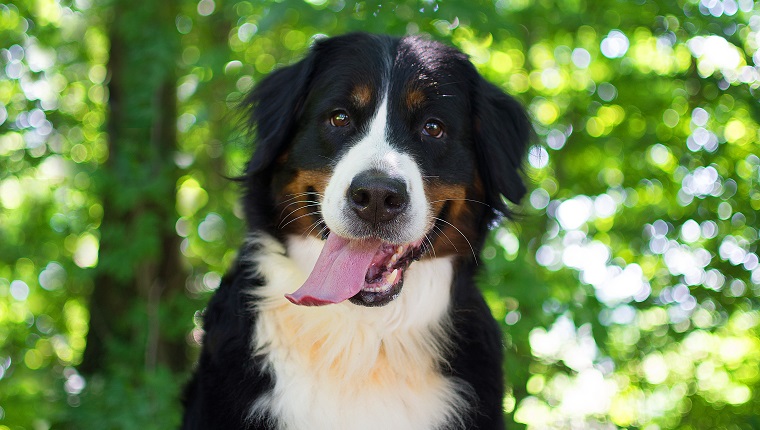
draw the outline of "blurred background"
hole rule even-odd
[[[314,38],[356,30],[394,34],[425,34],[466,51],[482,74],[526,104],[538,135],[525,166],[530,189],[520,209],[524,216],[495,229],[485,250],[480,284],[505,334],[508,393],[503,404],[510,428],[557,429],[760,429],[760,266],[758,262],[758,211],[760,207],[760,7],[751,0],[502,0],[290,1],[240,0],[16,0],[0,4],[0,429],[168,429],[179,425],[179,394],[199,351],[201,311],[233,259],[244,232],[236,184],[224,178],[240,174],[253,148],[234,107],[244,93],[275,68],[299,60]]]

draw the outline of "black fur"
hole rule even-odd
[[[480,78],[476,87],[474,113],[476,124],[476,138],[478,142],[476,149],[479,161],[479,165],[487,194],[488,204],[503,214],[508,215],[510,211],[499,196],[502,195],[514,203],[518,203],[527,191],[519,175],[527,143],[531,140],[533,131],[526,113],[522,106],[515,100],[502,92],[494,85]]]
[[[383,69],[392,76],[389,87],[392,94],[405,92],[412,76],[423,75],[429,80],[415,83],[426,96],[425,115],[396,106],[390,106],[391,143],[414,155],[423,172],[435,174],[444,183],[467,184],[475,174],[482,182],[483,200],[489,205],[470,203],[474,251],[479,254],[492,221],[510,213],[501,196],[517,203],[526,192],[518,172],[532,132],[525,110],[513,99],[481,77],[463,54],[452,48],[420,38],[395,38],[357,33],[318,42],[304,60],[275,72],[261,82],[246,100],[252,126],[256,128],[256,149],[243,179],[245,190],[243,201],[249,232],[264,232],[281,239],[283,235],[277,228],[276,195],[296,170],[326,168],[350,146],[376,106],[353,106],[356,129],[326,130],[319,128],[325,112],[335,105],[350,104],[348,94],[356,83],[365,82],[378,89]],[[262,369],[261,359],[253,356],[251,341],[256,319],[254,299],[248,292],[263,282],[255,277],[245,256],[258,251],[245,245],[240,251],[241,257],[223,280],[205,312],[203,348],[195,374],[185,391],[183,429],[275,429],[274,420],[252,419],[247,415],[253,402],[272,387],[272,376]],[[503,397],[502,342],[500,331],[474,281],[478,265],[468,250],[456,256],[455,275],[451,291],[454,348],[441,361],[442,372],[468,382],[474,394],[474,412],[468,419],[468,429],[503,429],[502,402]],[[445,144],[410,134],[432,114],[448,125]],[[287,161],[279,160],[286,153]]]
[[[183,429],[240,429],[251,428],[246,423],[246,404],[241,399],[257,399],[271,386],[270,376],[261,370],[261,364],[258,359],[252,356],[250,343],[256,319],[247,304],[250,300],[244,292],[258,281],[245,275],[246,265],[238,262],[235,268],[224,277],[220,286],[207,307],[204,317],[205,338],[203,348],[195,375],[185,390]]]

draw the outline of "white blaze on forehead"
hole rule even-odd
[[[405,212],[399,215],[403,221],[403,231],[398,232],[398,242],[408,243],[422,238],[426,232],[428,207],[423,185],[422,176],[418,166],[411,156],[392,147],[388,141],[388,94],[386,93],[368,128],[368,132],[339,160],[327,185],[322,206],[323,217],[330,230],[344,237],[354,237],[350,230],[350,224],[356,218],[347,202],[347,191],[355,176],[368,170],[378,170],[392,177],[404,180],[409,198],[409,204]]]

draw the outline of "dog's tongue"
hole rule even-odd
[[[287,294],[286,298],[296,305],[317,306],[341,302],[359,293],[365,281],[365,277],[374,256],[382,244],[381,240],[349,240],[332,233],[328,237],[314,268],[305,283],[298,290],[291,294]]]

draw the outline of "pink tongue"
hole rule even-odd
[[[296,305],[317,306],[341,302],[355,295],[362,289],[367,271],[382,242],[376,239],[370,240],[348,240],[333,233],[329,235],[314,268],[305,283],[294,293],[284,296]]]

